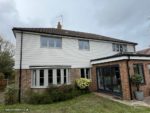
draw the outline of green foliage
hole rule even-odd
[[[13,104],[17,102],[17,98],[18,90],[14,84],[10,84],[12,85],[7,86],[5,90],[5,104]]]
[[[28,95],[25,100],[26,100],[27,103],[34,104],[49,104],[55,102],[65,101],[66,100],[71,99],[80,95],[84,94],[86,93],[78,89],[71,85],[62,85],[60,86],[51,86],[46,90],[48,91],[41,93],[43,94],[36,93],[31,91],[31,93],[29,90]]]
[[[2,73],[0,73],[0,80],[3,80],[4,78],[4,74]]]
[[[141,84],[143,79],[141,75],[135,74],[137,75],[133,75],[131,78],[131,82],[135,85],[136,85],[137,89],[138,92],[139,90],[140,84]]]
[[[87,89],[89,86],[91,82],[91,80],[89,79],[83,78],[79,78],[81,79],[77,79],[76,82],[77,87],[79,87],[81,89]]]
[[[33,104],[48,104],[52,103],[52,100],[50,96],[46,93],[38,94],[40,93],[31,92],[33,93],[29,96],[28,103]]]
[[[0,72],[2,72],[6,77],[7,78],[12,75],[13,72],[14,60],[13,58],[8,51],[3,51],[5,52],[0,52]]]

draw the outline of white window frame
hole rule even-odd
[[[47,36],[41,36],[40,39],[40,47],[43,48],[54,48],[61,49],[62,47],[62,38],[61,37]],[[45,38],[47,41],[47,45],[46,46],[42,46],[42,38]],[[61,45],[59,46],[61,47],[57,47],[57,42],[59,38],[59,40]],[[50,39],[52,40],[54,41],[52,41],[54,46],[50,46]]]
[[[91,68],[84,68],[80,68],[80,77],[81,75],[81,69],[84,69],[84,78],[90,79],[91,77]],[[87,78],[86,71],[88,69],[89,69],[89,74],[88,77],[90,78]],[[81,76],[81,78],[82,78],[82,77]]]
[[[127,49],[127,45],[125,44],[112,43],[112,50],[118,52],[127,52],[128,50]]]
[[[48,79],[48,70],[50,69],[34,69],[32,70],[31,81],[31,88],[47,88],[49,86]],[[52,77],[53,79],[53,83],[51,84],[55,85],[63,85],[64,83],[64,70],[62,67],[60,70],[61,77],[60,75],[60,79],[61,78],[60,84],[57,84],[57,69],[52,69],[53,73]],[[66,70],[66,83],[64,84],[70,84],[70,69],[69,68],[65,68]],[[44,70],[44,85],[42,86],[40,86],[40,70]]]
[[[79,50],[85,50],[89,51],[90,49],[90,42],[91,41],[87,40],[78,39],[78,42]],[[81,49],[80,46],[80,41],[84,43],[87,42],[88,42],[88,48],[82,47]],[[84,45],[85,44],[81,45],[84,46]]]

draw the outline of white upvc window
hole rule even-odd
[[[79,45],[79,50],[90,50],[89,40],[83,40],[79,39],[78,41]]]
[[[85,78],[89,79],[91,74],[90,75],[91,71],[90,68],[81,68],[80,71],[81,78]]]
[[[32,81],[31,79],[32,82],[31,87],[40,88],[46,88],[50,85],[57,85],[66,84],[70,84],[70,76],[69,78],[70,74],[70,70],[68,69],[35,69],[33,70],[32,71],[32,79],[31,77]]]
[[[41,47],[46,48],[62,48],[62,38],[49,36],[50,37],[46,36],[41,36],[40,43],[41,43]]]
[[[127,46],[128,45],[124,44],[113,43],[112,46],[113,51],[122,52],[127,52]]]

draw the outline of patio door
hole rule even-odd
[[[118,95],[121,95],[121,82],[119,69],[119,65],[113,65],[111,66],[99,67],[98,66],[96,71],[97,77],[97,82],[98,90],[106,92],[111,93]]]

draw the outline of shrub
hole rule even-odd
[[[0,73],[0,80],[3,80],[4,78],[4,74],[2,73]]]
[[[5,104],[13,104],[17,102],[18,90],[14,84],[10,84],[12,85],[7,86],[5,90]]]
[[[52,103],[52,100],[50,96],[46,93],[39,94],[39,93],[32,92],[32,94],[30,95],[27,103],[34,104],[48,104]]]
[[[55,86],[51,85],[53,86],[49,86],[46,92],[43,92],[42,94],[31,92],[33,91],[28,91],[27,93],[28,95],[25,100],[26,100],[27,103],[34,104],[49,104],[53,102],[58,102],[66,100],[71,99],[85,93],[86,92],[82,92],[84,91],[78,89],[71,85],[67,85]]]
[[[137,91],[141,90],[140,89],[140,84],[141,84],[143,79],[141,75],[136,74],[135,76],[134,74],[131,78],[131,82],[137,87]]]
[[[77,79],[76,82],[77,87],[79,87],[81,89],[87,89],[89,86],[91,82],[91,80],[89,79],[83,78],[79,78],[81,79]]]
[[[71,85],[62,85],[60,86],[49,86],[48,91],[48,92],[51,97],[54,103],[55,102],[66,100],[72,98],[71,94],[70,94],[74,89],[75,88]]]

